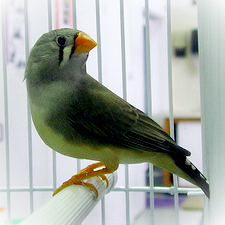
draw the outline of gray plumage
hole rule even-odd
[[[55,30],[43,35],[37,42],[31,51],[27,64],[25,75],[32,117],[36,128],[43,141],[49,146],[55,150],[61,153],[72,157],[89,159],[101,161],[111,171],[115,171],[120,163],[132,163],[149,162],[166,169],[176,174],[201,187],[209,198],[209,186],[206,179],[194,165],[187,160],[186,156],[190,156],[190,152],[177,145],[163,130],[160,126],[145,114],[113,93],[86,73],[86,61],[88,57],[88,52],[76,53],[76,47],[75,42],[77,35],[80,31],[69,29]]]

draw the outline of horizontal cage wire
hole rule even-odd
[[[17,224],[50,199],[53,191],[65,181],[81,169],[92,162],[88,160],[79,160],[63,156],[48,148],[40,139],[33,125],[27,102],[26,88],[23,79],[25,67],[31,48],[39,37],[46,32],[64,27],[79,29],[89,34],[98,44],[97,48],[93,49],[89,56],[87,67],[88,73],[101,83],[136,107],[146,112],[153,119],[161,116],[158,122],[164,127],[164,118],[168,118],[171,137],[175,138],[177,131],[175,124],[174,109],[172,58],[173,52],[172,45],[171,10],[172,6],[170,0],[155,1],[151,0],[113,0],[109,1],[99,0],[42,0],[35,2],[27,0],[3,1],[2,6],[1,29],[1,44],[2,48],[1,57],[3,77],[1,81],[1,96],[0,139],[0,168],[1,172],[0,191],[0,224]],[[200,197],[200,202],[204,193],[198,188],[181,186],[177,176],[166,175],[174,185],[165,184],[165,172],[147,163],[131,165],[120,165],[118,171],[118,182],[114,189],[108,194],[100,202],[81,224],[100,224],[104,225],[117,224],[135,225],[142,224],[167,224],[182,225],[184,220],[180,215],[184,213],[181,204],[188,199],[187,195]],[[194,221],[202,223],[203,211],[193,212]],[[162,183],[156,180],[158,173]],[[162,213],[166,213],[168,217],[162,218]],[[193,217],[190,212],[187,217]],[[141,217],[145,218],[144,223]]]

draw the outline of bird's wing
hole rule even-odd
[[[135,111],[137,111],[138,117],[135,126],[134,126],[126,133],[126,137],[127,135],[129,141],[127,142],[126,141],[128,139],[123,139],[125,144],[126,142],[129,147],[135,146],[133,147],[138,148],[145,151],[155,151],[180,154],[182,155],[189,156],[191,153],[185,149],[177,145],[174,141],[160,126],[144,113],[138,109],[134,108]]]
[[[90,85],[82,85],[80,91],[76,91],[76,99],[70,102],[69,106],[65,112],[68,119],[75,132],[80,134],[83,137],[88,134],[87,138],[101,140],[102,143],[107,143],[137,150],[148,151],[154,151],[172,153],[176,153],[184,155],[190,155],[190,152],[176,145],[176,143],[165,133],[161,127],[145,114],[116,95],[93,79]]]

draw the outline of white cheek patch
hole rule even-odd
[[[64,66],[64,64],[65,64],[69,61],[71,52],[71,48],[67,47],[66,46],[63,50],[63,59],[61,63],[60,62],[60,66]]]

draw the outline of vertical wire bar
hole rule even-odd
[[[167,0],[167,35],[168,59],[168,77],[169,95],[169,117],[170,131],[170,135],[174,140],[174,123],[173,106],[173,99],[172,74],[172,63],[171,58],[172,54],[171,39],[171,7],[170,0]]]
[[[57,179],[56,164],[57,164],[56,161],[56,151],[52,150],[52,162],[53,178],[53,189],[55,190],[57,187]],[[51,0],[48,0],[48,29],[50,32],[53,28],[52,21],[52,4]]]
[[[77,172],[81,170],[81,160],[79,159],[77,159]]]
[[[146,63],[146,78],[147,104],[147,112],[150,117],[152,116],[152,101],[151,82],[151,69],[150,50],[150,26],[149,21],[150,17],[149,12],[149,0],[145,0],[145,41],[146,47],[145,51]],[[150,205],[150,224],[153,225],[154,225],[154,168],[153,164],[149,164],[149,181],[150,191],[149,195]]]
[[[105,197],[103,197],[101,201],[101,211],[102,221],[102,225],[106,225],[106,219],[105,206],[106,208],[105,203]]]
[[[72,5],[73,19],[73,28],[76,29],[77,29],[77,15],[76,11],[77,13],[76,4],[76,0],[74,0],[72,1]],[[77,161],[77,172],[81,170],[81,160],[79,159],[75,160]]]
[[[52,4],[51,0],[48,0],[48,30],[51,31],[52,29]]]
[[[127,100],[127,90],[126,73],[126,64],[125,47],[125,30],[124,13],[124,1],[122,0],[120,0],[120,20],[121,36],[121,46],[122,62],[122,77],[123,93],[123,99]]]
[[[100,15],[100,7],[99,0],[97,0],[95,1],[96,11],[96,23],[97,41],[98,45],[97,50],[98,68],[98,80],[101,84],[102,82],[102,62],[101,45],[101,36]],[[101,211],[102,221],[102,225],[105,225],[106,223],[105,206],[105,197],[103,197],[101,201]]]
[[[102,82],[102,62],[101,45],[101,34],[100,17],[100,9],[99,0],[96,0],[96,23],[97,37],[97,41],[98,45],[97,50],[98,66],[98,80],[101,84]]]
[[[171,37],[171,4],[170,0],[167,0],[167,36],[168,56],[168,77],[169,97],[169,117],[170,131],[170,135],[174,140],[174,123],[173,104],[173,94],[172,75],[172,63],[171,58],[172,54]],[[174,188],[174,197],[175,217],[175,224],[178,225],[179,225],[179,203],[178,184],[178,178],[177,176],[173,174]]]
[[[208,34],[205,33],[204,26],[203,24],[210,24],[210,18],[209,16],[205,17],[205,12],[209,12],[210,10],[210,6],[209,4],[205,4],[205,2],[199,1],[197,5],[198,23],[198,37],[199,49],[200,81],[200,86],[201,108],[201,127],[202,135],[201,133],[202,141],[202,149],[203,171],[204,173],[208,178],[209,174],[210,169],[211,171],[209,160],[209,153],[207,150],[207,146],[210,150],[210,147],[208,147],[207,138],[207,129],[211,125],[206,123],[207,119],[208,110],[206,110],[207,96],[208,91],[205,91],[209,85],[211,81],[210,79],[205,78],[205,73],[206,71],[210,71],[211,65],[205,62],[210,61],[210,60],[209,56],[212,54],[206,54],[209,53],[211,49],[207,48],[208,43],[205,40],[206,36],[208,40]],[[210,207],[209,201],[205,200],[204,204],[203,219],[204,225],[210,225],[211,218]],[[209,32],[210,34],[210,29]]]
[[[76,5],[76,0],[73,0],[72,3],[73,18],[73,28],[76,29],[77,29],[77,12],[76,14],[77,10]],[[81,170],[81,160],[79,159],[77,159],[77,172]]]
[[[77,29],[77,20],[76,5],[76,0],[72,0],[72,5],[73,19],[73,28],[76,29]],[[77,163],[77,172],[81,170],[81,160],[80,159],[76,159]]]
[[[6,40],[5,36],[6,28],[6,23],[5,19],[6,13],[5,15],[6,7],[5,2],[2,2],[2,25],[2,44],[3,68],[3,76],[4,96],[4,109],[5,129],[5,141],[6,161],[6,184],[7,204],[7,212],[8,224],[12,223],[11,222],[11,201],[10,182],[10,164],[9,145],[9,126],[8,107],[8,89],[7,70],[7,65],[6,55],[7,57],[6,50]]]
[[[126,63],[125,44],[125,30],[124,11],[124,1],[122,0],[120,0],[120,22],[121,40],[121,46],[122,64],[122,81],[123,95],[123,99],[127,100],[127,90],[126,71]],[[126,201],[126,225],[130,225],[130,208],[129,183],[129,166],[127,165],[125,165],[125,191],[126,197],[125,195]]]
[[[147,95],[147,112],[150,117],[152,116],[152,101],[151,94],[152,96],[151,89],[151,68],[150,51],[150,28],[149,21],[150,17],[149,12],[149,0],[145,0],[145,41],[146,47],[145,51],[146,65],[146,77],[147,89],[146,87]]]
[[[31,116],[28,103],[27,101],[27,117],[28,139],[28,148],[29,166],[29,189],[30,207],[30,213],[32,213],[34,209],[33,189],[33,160],[32,156],[33,156],[32,137],[32,123]],[[29,53],[29,40],[28,15],[28,7],[27,0],[24,0],[24,14],[25,24],[24,22],[25,28],[25,49],[26,61],[27,61]]]
[[[76,0],[73,0],[72,3],[73,18],[73,25],[74,29],[77,29],[77,22],[76,7]]]

